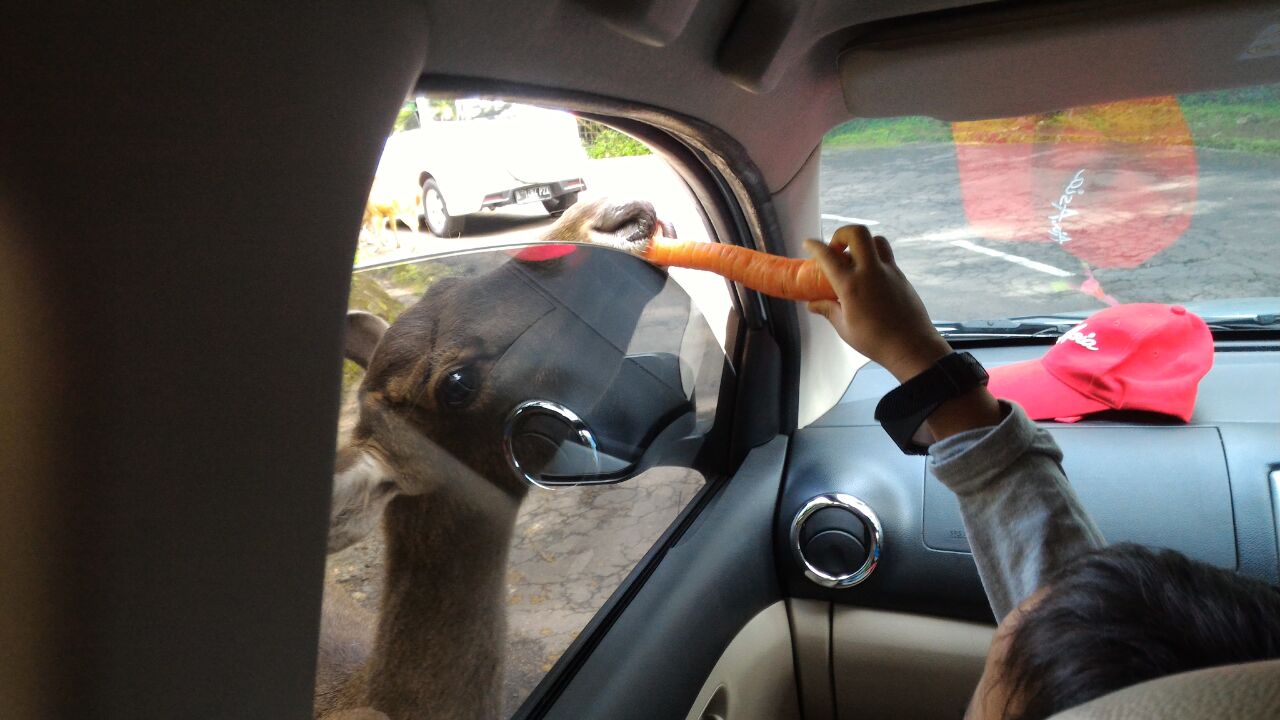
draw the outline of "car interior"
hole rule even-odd
[[[325,4],[46,3],[0,25],[7,70],[0,88],[0,638],[0,716],[7,718],[311,718],[336,466],[350,308],[378,313],[382,296],[359,296],[360,283],[396,273],[390,265],[352,274],[361,216],[386,138],[406,97],[494,98],[566,110],[642,140],[677,173],[712,241],[805,258],[804,238],[826,238],[822,140],[851,120],[920,117],[961,124],[1109,103],[1280,84],[1280,3],[1064,0],[569,0],[534,4],[392,0]],[[686,276],[592,247],[542,267],[518,254],[443,256],[453,289],[471,282],[474,313],[453,318],[464,329],[506,313],[522,322],[503,347],[553,336],[562,352],[541,356],[546,368],[573,354],[592,371],[557,386],[505,379],[525,403],[508,417],[506,463],[538,494],[591,483],[622,483],[657,465],[688,467],[707,479],[512,713],[519,720],[602,718],[720,720],[962,717],[996,631],[952,492],[888,438],[873,414],[895,377],[848,347],[822,316],[731,282],[723,309],[702,306]],[[1067,477],[1108,541],[1175,549],[1194,559],[1280,587],[1280,326],[1271,310],[1223,310],[1249,323],[1213,322],[1214,358],[1189,423],[1127,411],[1043,424],[1063,449]],[[1262,718],[1280,714],[1280,659],[1176,675],[1130,687],[1056,716],[1063,718]],[[1039,358],[1061,334],[1001,332],[999,323],[948,337],[988,368]],[[592,467],[541,457],[541,439],[567,417]],[[1280,266],[1274,242],[1250,258],[1252,288],[1276,281]],[[1210,289],[1184,298],[1203,314],[1229,296]],[[1257,191],[1280,186],[1261,163],[1249,169]],[[1195,288],[1199,265],[1160,270]],[[1047,324],[1067,328],[1089,315],[1076,311]],[[439,717],[485,717],[456,707]],[[458,558],[476,551],[458,535]]]

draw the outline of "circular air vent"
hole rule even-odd
[[[827,588],[849,588],[863,582],[877,566],[883,546],[883,529],[874,512],[860,500],[847,494],[831,493],[814,497],[803,506],[792,521],[789,544],[797,561],[803,567],[805,576],[815,583]]]

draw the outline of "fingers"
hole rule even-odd
[[[864,268],[871,267],[879,261],[870,231],[863,225],[846,225],[838,229],[833,236],[832,242],[834,245],[838,241],[843,245],[848,247],[854,260],[855,267]]]
[[[893,251],[887,239],[882,236],[875,236],[873,239],[876,251],[881,261],[891,265],[896,264]]]
[[[834,247],[813,239],[806,239],[804,243],[806,248],[814,258],[822,272],[834,286],[840,285],[852,269],[847,256],[841,248]]]
[[[828,244],[816,239],[809,238],[804,241],[805,246],[812,256],[819,257],[825,255],[836,261],[847,261],[847,255],[844,251],[844,245],[837,242],[835,238]]]
[[[829,247],[839,252],[843,256],[847,256],[848,246],[843,237],[842,238],[838,232],[830,239]]]

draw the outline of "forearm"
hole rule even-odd
[[[998,620],[1038,588],[1063,565],[1089,549],[1100,547],[1105,541],[1080,504],[1061,467],[1061,452],[1048,433],[1026,418],[1020,408],[1001,402],[996,409],[1003,417],[994,425],[963,430],[931,446],[930,470],[958,496],[968,540],[991,606]]]
[[[978,387],[965,394],[943,403],[927,419],[926,424],[935,443],[971,430],[996,426],[1004,416],[1004,412],[997,401],[985,387]]]

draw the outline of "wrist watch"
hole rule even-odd
[[[954,352],[937,361],[933,366],[886,394],[877,405],[874,416],[890,437],[904,453],[911,455],[927,455],[927,446],[916,443],[913,437],[926,419],[943,403],[988,383],[988,374],[979,362],[968,352]]]

